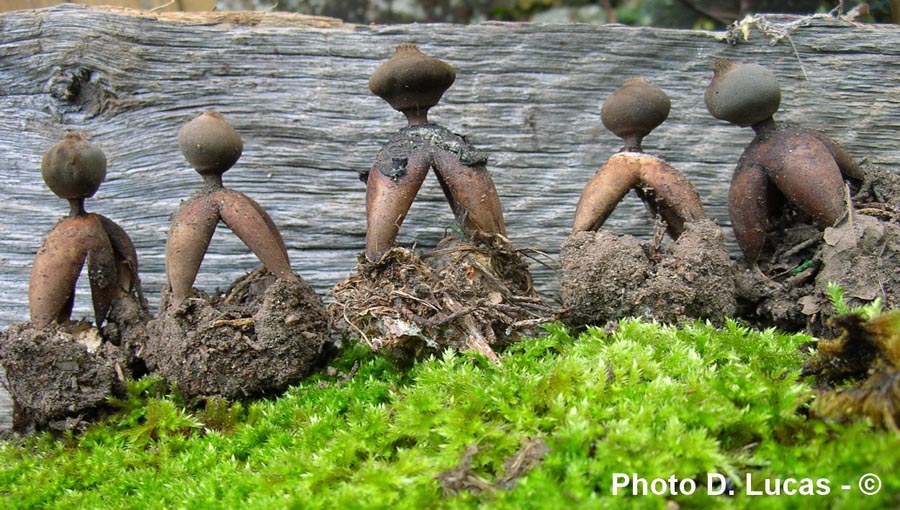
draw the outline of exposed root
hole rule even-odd
[[[879,218],[881,218],[885,221],[900,222],[900,210],[890,204],[882,203],[869,203],[865,204],[861,204],[856,211],[858,214],[862,214]]]

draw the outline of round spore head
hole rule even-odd
[[[727,59],[720,59],[713,64],[714,76],[705,93],[705,101],[708,111],[716,118],[744,127],[753,125],[771,118],[779,108],[781,96],[779,84],[773,73],[764,67],[756,64],[735,63]]]
[[[666,120],[670,111],[671,105],[668,95],[658,87],[650,84],[643,78],[630,78],[606,100],[601,109],[601,119],[605,127],[618,136],[623,138],[631,136],[644,137]]]
[[[178,141],[181,151],[190,164],[201,174],[222,174],[234,165],[241,155],[243,147],[241,136],[224,119],[220,113],[213,111],[206,111],[187,123],[179,130]]]
[[[369,87],[372,92],[386,101],[395,109],[402,112],[413,110],[424,111],[437,104],[445,91],[454,83],[456,74],[453,67],[445,62],[425,55],[413,44],[402,44],[397,47],[394,55],[391,59],[377,67],[369,78]]]
[[[102,150],[87,141],[81,132],[68,132],[63,140],[50,147],[44,155],[41,166],[42,177],[50,189],[58,196],[65,199],[81,199],[90,197],[94,195],[105,178],[107,162],[105,155]]]

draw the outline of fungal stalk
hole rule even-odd
[[[95,321],[98,328],[105,321],[115,299],[139,290],[136,252],[132,241],[122,228],[104,216],[85,211],[84,200],[94,195],[105,178],[107,162],[104,153],[97,147],[89,143],[81,133],[68,132],[63,140],[50,147],[42,159],[41,172],[45,183],[59,197],[69,201],[70,214],[58,222],[47,237],[35,257],[29,284],[29,304],[32,327],[42,329],[53,323],[63,323],[69,320],[74,304],[76,283],[83,266],[87,263]]]
[[[743,127],[752,127],[756,135],[739,160],[729,191],[729,211],[735,236],[746,262],[755,265],[763,249],[771,222],[778,214],[785,202],[807,214],[815,224],[821,227],[835,226],[848,213],[845,180],[861,180],[863,176],[859,166],[841,146],[822,133],[811,129],[775,123],[774,116],[780,105],[780,88],[774,74],[764,67],[754,64],[738,64],[723,58],[713,65],[714,76],[705,93],[707,110],[716,118]]]
[[[283,238],[270,217],[257,202],[240,192],[226,188],[222,182],[222,174],[231,168],[241,156],[243,145],[240,136],[218,112],[209,111],[203,113],[183,126],[178,133],[178,142],[182,152],[193,168],[203,177],[204,186],[181,205],[174,213],[166,245],[166,269],[168,284],[172,294],[172,305],[177,307],[190,293],[205,254],[219,221],[224,222],[259,259],[267,269],[278,277],[295,280]]]
[[[642,78],[633,78],[628,80],[605,101],[601,110],[601,119],[605,127],[625,141],[624,148],[608,160],[585,186],[576,208],[573,232],[599,230],[616,206],[629,191],[634,190],[653,215],[662,218],[671,237],[676,240],[684,230],[684,224],[706,217],[698,194],[688,179],[661,159],[642,153],[642,139],[666,119],[670,110],[670,100],[662,90],[648,83]]]
[[[410,207],[429,170],[433,168],[459,226],[468,234],[481,233],[505,235],[505,226],[498,195],[486,166],[487,156],[469,144],[464,138],[428,121],[427,114],[455,80],[455,71],[448,63],[424,55],[414,44],[397,46],[395,55],[376,69],[369,79],[369,89],[407,117],[408,126],[392,137],[379,153],[370,171],[362,173],[360,177],[367,185],[366,209],[367,213],[366,258],[374,263],[392,247]]]

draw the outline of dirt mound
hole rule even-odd
[[[900,177],[875,165],[863,165],[866,178],[852,199],[853,213],[841,225],[821,230],[807,223],[802,215],[792,210],[785,211],[779,221],[783,228],[775,228],[769,237],[757,269],[738,265],[735,271],[740,316],[760,328],[773,326],[788,331],[807,331],[815,335],[834,336],[840,333],[828,325],[828,319],[835,314],[826,294],[829,283],[840,285],[849,306],[858,306],[879,297],[886,309],[900,306]]]
[[[735,312],[734,288],[729,261],[720,227],[709,219],[687,224],[685,232],[675,241],[662,245],[660,235],[651,241],[639,241],[628,235],[619,237],[605,230],[574,233],[562,243],[560,255],[561,270],[560,293],[567,322],[574,326],[601,325],[627,317],[638,316],[666,323],[676,323],[699,318],[720,322]]]
[[[63,324],[51,324],[43,329],[33,329],[30,322],[13,324],[0,335],[0,360],[6,372],[6,385],[13,400],[13,430],[21,432],[44,429],[59,431],[82,428],[91,419],[106,411],[108,397],[122,395],[126,380],[144,375],[145,369],[138,355],[147,338],[144,326],[149,318],[145,301],[138,294],[118,297],[113,303],[105,324],[99,330],[87,321],[70,321]]]
[[[149,339],[143,353],[149,367],[177,386],[182,395],[189,399],[217,396],[232,400],[277,394],[306,377],[321,359],[326,345],[330,340],[330,327],[327,312],[320,298],[304,280],[281,279],[261,269],[237,279],[223,295],[209,296],[196,292],[176,308],[166,307],[167,295],[164,295],[161,315],[148,324]]]
[[[335,302],[330,309],[336,325],[350,335],[358,336],[372,348],[400,360],[410,360],[451,347],[460,350],[476,351],[493,360],[497,359],[495,351],[537,325],[553,319],[555,310],[535,293],[527,265],[520,254],[498,237],[472,242],[450,237],[441,241],[434,251],[421,254],[401,248],[394,248],[375,264],[361,256],[356,274],[338,283],[333,289]]]

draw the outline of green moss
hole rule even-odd
[[[401,370],[358,346],[345,352],[328,375],[315,376],[277,399],[241,404],[211,402],[196,410],[185,409],[175,394],[161,390],[158,379],[134,382],[120,414],[76,437],[56,438],[44,434],[0,442],[0,508],[106,509],[110,508],[259,509],[390,508],[394,509],[665,508],[673,502],[684,508],[848,508],[896,506],[900,481],[890,475],[900,466],[897,435],[862,422],[839,425],[806,418],[802,412],[811,397],[808,382],[797,379],[806,354],[798,348],[810,337],[752,330],[731,322],[719,330],[701,322],[679,329],[626,320],[613,335],[592,328],[576,337],[560,326],[550,326],[542,337],[521,342],[507,351],[500,366],[476,356],[448,353]],[[657,496],[612,495],[614,473],[636,474],[646,479],[675,477],[696,480],[696,494]],[[744,495],[748,473],[759,490],[764,479],[828,478],[831,494],[806,497]],[[880,473],[884,486],[879,494],[863,499],[858,489],[840,490],[866,473]],[[732,480],[737,496],[706,496],[706,473],[720,473]]]

